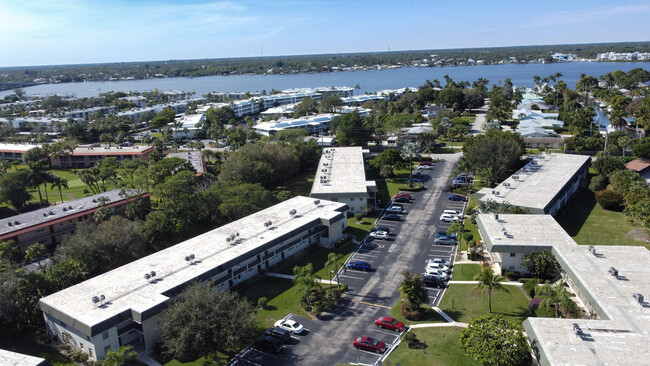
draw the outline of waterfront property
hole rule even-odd
[[[323,99],[323,94],[315,92],[307,92],[305,93],[277,94],[269,95],[253,98],[254,100],[259,101],[263,109],[267,109],[272,107],[289,104],[297,103],[301,102],[304,98],[310,98],[314,100],[319,101]]]
[[[369,206],[374,209],[376,202],[376,193],[378,189],[375,182],[366,180],[365,171],[364,155],[368,155],[370,151],[357,147],[336,147],[323,150],[311,190],[310,197],[319,198],[347,204],[352,213],[362,212]]]
[[[193,138],[196,134],[201,128],[201,124],[205,121],[205,115],[201,114],[185,114],[176,118],[172,128],[172,134],[175,139],[182,138]]]
[[[346,214],[348,208],[345,204],[298,196],[261,211],[125,265],[39,300],[39,308],[43,311],[47,331],[53,336],[75,348],[87,353],[93,359],[103,358],[108,350],[129,344],[139,351],[150,351],[162,335],[162,312],[170,300],[179,294],[191,283],[211,281],[211,285],[218,290],[229,289],[262,273],[270,267],[312,245],[318,244],[330,248],[341,238],[347,225]]]
[[[276,132],[288,129],[302,129],[312,134],[320,133],[329,131],[331,120],[337,115],[333,114],[320,114],[313,116],[307,116],[295,119],[281,119],[273,121],[258,123],[253,128],[256,132],[264,136],[270,136],[276,133]]]
[[[74,231],[78,222],[91,219],[93,214],[102,206],[108,208],[112,214],[120,215],[125,213],[127,205],[135,199],[132,192],[123,193],[119,190],[113,190],[48,207],[6,218],[0,220],[0,240],[12,240],[22,254],[31,244],[40,243],[50,247],[60,243],[64,235]],[[145,193],[141,194],[148,206],[150,193]]]
[[[89,121],[90,117],[96,114],[103,114],[101,115],[117,113],[118,109],[114,106],[99,106],[101,107],[96,107],[81,109],[74,110],[63,113],[66,118],[71,118],[76,120]]]
[[[484,188],[477,192],[479,200],[485,202],[489,200],[501,204],[507,203],[511,205],[523,208],[534,214],[547,214],[556,215],[576,191],[581,183],[587,178],[591,158],[589,156],[562,154],[551,154],[550,152],[532,156],[527,164],[503,182],[494,188]]]
[[[545,249],[550,251],[560,264],[562,277],[576,295],[587,312],[589,319],[528,318],[523,324],[534,354],[541,365],[587,365],[606,364],[645,365],[650,351],[650,307],[644,297],[650,293],[650,286],[647,280],[650,276],[650,253],[645,247],[615,246],[579,246],[571,238],[550,215],[506,215],[480,214],[477,219],[479,230],[495,262],[507,269],[519,270],[519,264],[526,253],[538,253]]]

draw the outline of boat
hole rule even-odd
[[[600,102],[599,107],[599,108],[603,109],[607,107],[607,106],[604,102]]]

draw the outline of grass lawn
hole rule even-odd
[[[334,269],[332,268],[325,268],[325,263],[329,254],[333,252],[340,255],[339,268],[344,262],[357,246],[351,241],[337,249],[332,250],[317,245],[310,248],[281,262],[277,267],[272,269],[271,272],[274,272],[293,275],[293,270],[294,266],[303,266],[311,262],[317,275],[324,279],[329,279],[329,271]]]
[[[411,330],[417,337],[420,343],[413,348],[409,348],[407,344],[403,342],[397,347],[383,363],[384,366],[394,366],[398,364],[412,366],[445,365],[481,365],[475,361],[464,353],[458,340],[460,333],[464,328],[456,327],[442,327],[440,328],[420,328]]]
[[[467,264],[463,263],[461,264],[456,264],[453,269],[452,280],[459,281],[474,281],[474,275],[479,273],[481,268],[479,264]]]
[[[474,242],[475,241],[481,238],[479,234],[477,225],[472,223],[470,217],[468,217],[463,221],[464,227],[464,232],[468,232],[472,233]],[[471,195],[467,207],[467,211],[471,208],[476,208],[477,204],[477,200],[476,195]],[[461,242],[461,246],[460,251],[467,251],[468,245],[463,239]]]
[[[363,218],[361,222],[357,223],[356,219],[354,217],[348,218],[348,229],[347,229],[350,234],[354,235],[357,241],[361,241],[369,232],[373,225],[377,217],[378,212],[374,212],[368,216]]]
[[[27,343],[23,342],[14,349],[10,349],[12,351],[29,355],[46,359],[48,361],[54,366],[75,366],[78,364],[64,356],[59,353],[56,349],[33,342]]]
[[[275,189],[272,193],[277,193],[283,190],[287,190],[291,192],[294,197],[299,195],[308,197],[311,191],[316,170],[317,169],[311,169],[300,173],[296,176],[291,179],[285,186],[280,186]]]
[[[301,295],[291,280],[272,277],[263,277],[253,282],[239,292],[251,301],[256,305],[259,297],[267,297],[268,301],[267,309],[264,310],[258,309],[256,313],[256,319],[258,324],[262,327],[270,327],[278,320],[290,313],[306,317],[310,317],[299,305]]]
[[[415,321],[407,320],[402,316],[401,311],[402,302],[398,301],[391,309],[391,316],[403,322],[407,325],[425,323],[443,323],[447,321],[444,318],[429,306],[427,305],[422,305],[426,312],[424,318],[420,320]]]
[[[650,243],[641,239],[647,236],[642,228],[621,212],[610,211],[604,209],[598,205],[592,192],[585,188],[580,188],[561,214],[557,217],[557,221],[578,244],[585,245],[643,245],[650,250]]]
[[[488,306],[488,295],[477,290],[472,290],[476,285],[452,284],[447,289],[439,306],[443,311],[456,321],[466,323],[477,317],[487,314]],[[528,298],[518,286],[503,286],[510,292],[500,291],[493,291],[492,296],[492,312],[501,315],[506,319],[514,323],[519,324],[529,316],[529,311],[528,306],[529,302]]]

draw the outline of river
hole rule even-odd
[[[71,94],[80,97],[96,96],[100,93],[112,91],[131,92],[139,92],[157,89],[162,90],[176,90],[195,93],[200,96],[209,92],[240,92],[265,90],[269,92],[273,89],[281,90],[291,88],[344,86],[353,87],[358,84],[360,93],[407,87],[418,87],[428,80],[439,79],[444,85],[444,75],[448,75],[456,81],[475,81],[481,76],[495,85],[509,77],[515,86],[533,87],[533,76],[537,75],[543,77],[559,72],[563,74],[562,79],[573,89],[582,73],[596,77],[617,70],[627,71],[639,67],[650,70],[650,62],[572,62],[568,63],[534,64],[517,64],[428,68],[407,68],[361,71],[353,71],[322,73],[282,75],[258,75],[212,76],[192,78],[173,78],[52,84],[47,84],[24,88],[28,95]],[[9,90],[0,92],[0,99],[13,92]]]

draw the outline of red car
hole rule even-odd
[[[391,317],[386,316],[382,317],[378,317],[375,321],[375,325],[381,328],[383,328],[400,332],[405,331],[406,327],[404,323],[393,318]]]
[[[378,340],[371,337],[358,337],[354,339],[353,344],[355,348],[378,353],[383,353],[386,349],[386,344],[383,342]]]
[[[423,161],[418,164],[419,165],[432,165],[432,162],[428,161]]]
[[[393,198],[403,197],[408,199],[411,200],[413,199],[413,196],[409,194],[401,192],[399,192],[395,194]]]

